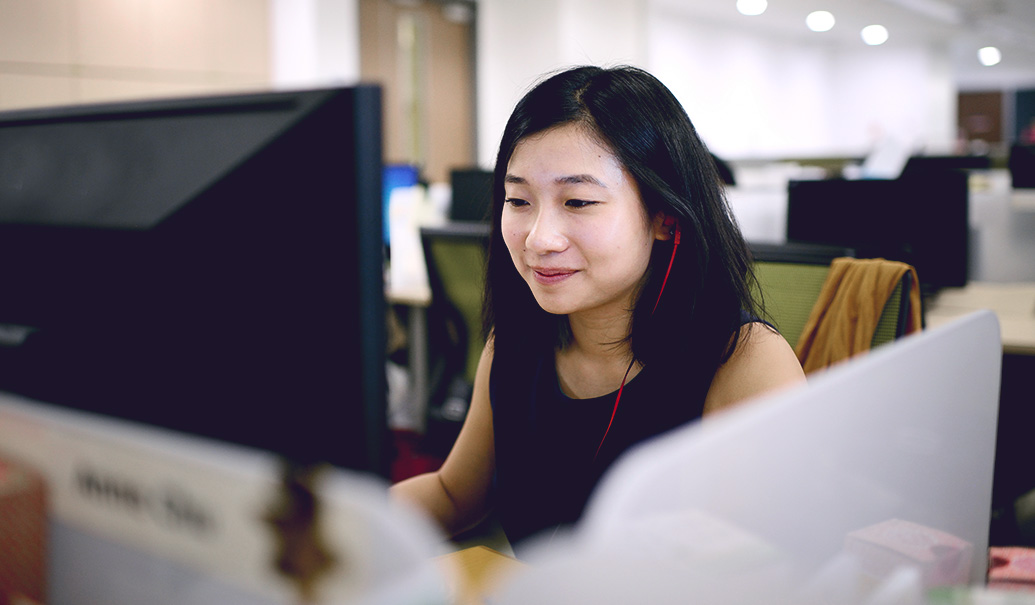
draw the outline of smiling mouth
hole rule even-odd
[[[535,269],[533,270],[536,281],[542,284],[548,285],[558,283],[575,274],[576,270],[562,269]]]

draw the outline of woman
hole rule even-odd
[[[468,419],[441,470],[397,483],[392,493],[419,503],[452,535],[478,522],[494,507],[511,544],[578,520],[593,488],[609,465],[633,444],[765,391],[804,379],[801,369],[785,339],[755,318],[759,315],[749,289],[750,257],[727,206],[715,164],[676,98],[655,77],[635,68],[580,67],[556,74],[537,85],[517,105],[505,129],[495,167],[492,228],[486,281],[485,324],[488,343],[480,359]]]

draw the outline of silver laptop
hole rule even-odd
[[[654,440],[622,458],[594,495],[582,521],[568,538],[541,545],[527,573],[514,579],[495,602],[806,603],[920,602],[934,587],[985,584],[1001,357],[1000,333],[995,315],[985,311],[878,349],[811,378],[808,385],[778,393]]]

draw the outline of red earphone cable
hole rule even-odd
[[[594,456],[594,461],[599,454],[605,440],[613,423],[625,383],[636,359],[631,361],[624,376],[616,397],[612,413],[607,427]],[[674,231],[673,250],[656,302],[652,310],[652,315],[656,310],[663,292],[673,264],[676,251],[680,242],[680,231],[678,227]]]
[[[602,439],[594,456],[594,461],[598,455],[601,449],[612,424],[617,411],[618,403],[620,400],[626,381],[635,361],[634,359],[630,364],[623,378],[620,388],[619,388],[609,423]]]
[[[673,265],[676,250],[680,242],[681,231],[677,228],[674,233],[673,250],[659,293],[658,297],[652,311],[652,316],[660,301],[661,295],[663,292]]]

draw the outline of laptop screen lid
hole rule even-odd
[[[810,582],[828,581],[845,560],[854,572],[840,576],[848,583],[867,576],[876,586],[902,567],[912,567],[919,587],[985,583],[1001,358],[1000,331],[994,314],[983,311],[880,348],[809,378],[809,384],[774,394],[665,435],[634,450],[616,464],[591,499],[586,515],[567,541],[565,581],[615,598],[642,570],[645,584],[676,600],[745,590],[751,579],[779,577],[795,590]],[[601,572],[612,563],[624,571],[609,589],[611,574]],[[557,540],[542,551],[545,560],[558,559]],[[517,582],[511,596],[523,593]],[[576,560],[597,562],[579,566]]]

